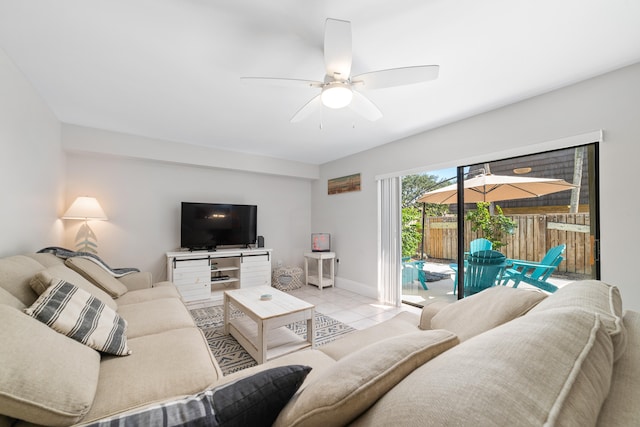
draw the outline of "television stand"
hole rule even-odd
[[[175,284],[185,302],[212,300],[221,302],[224,290],[244,288],[256,286],[271,286],[271,249],[261,248],[256,249],[237,248],[233,249],[219,249],[199,251],[179,252],[166,252],[167,264],[167,279]]]

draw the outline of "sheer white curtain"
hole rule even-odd
[[[391,177],[378,180],[378,193],[379,211],[378,220],[379,224],[378,253],[378,295],[381,302],[401,306],[401,260],[402,256],[401,243],[401,177]]]

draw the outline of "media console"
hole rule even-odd
[[[224,290],[246,288],[256,286],[271,286],[271,249],[257,248],[255,249],[222,249],[214,251],[183,251],[166,253],[167,263],[167,278],[175,284],[185,302],[190,302],[204,300],[222,300]]]

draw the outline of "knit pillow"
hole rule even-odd
[[[89,293],[63,280],[54,279],[51,284],[29,308],[25,309],[26,313],[46,324],[55,330],[96,350],[120,356],[131,354],[127,344],[126,332],[127,322],[113,310]]]

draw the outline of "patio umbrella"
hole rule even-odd
[[[464,181],[464,203],[491,202],[536,197],[561,191],[569,190],[578,187],[561,179],[526,177],[485,174]],[[418,202],[426,203],[447,204],[457,203],[457,183],[428,192],[419,198]]]

